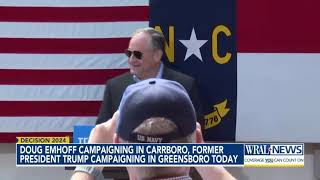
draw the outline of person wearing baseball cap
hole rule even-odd
[[[149,79],[129,86],[125,91],[119,107],[119,118],[115,140],[116,143],[134,143],[138,142],[143,143],[195,143],[196,116],[195,111],[191,101],[185,89],[178,83],[173,81],[160,79]],[[161,167],[130,167],[128,169],[129,175],[134,174],[137,179],[162,179],[174,177],[176,179],[191,179],[189,176],[189,171],[190,167]]]
[[[132,85],[128,86],[125,91],[121,100],[118,112],[111,120],[107,121],[105,126],[96,127],[91,133],[88,143],[101,143],[104,135],[109,139],[114,131],[112,127],[116,127],[113,142],[116,143],[203,143],[201,128],[197,121],[195,110],[187,92],[182,85],[174,81],[159,79],[148,79]],[[189,173],[191,167],[127,167],[130,179],[159,179],[190,180]],[[221,179],[235,179],[222,167],[196,169],[207,177],[214,177],[215,175],[210,173],[218,173],[219,177],[224,177]],[[96,179],[101,178],[101,172],[96,168],[88,171],[77,167],[76,172],[83,172],[88,174],[80,177],[85,176]]]

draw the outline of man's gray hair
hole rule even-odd
[[[135,35],[142,32],[149,34],[151,38],[151,42],[154,50],[162,50],[163,53],[165,50],[165,45],[166,41],[165,38],[161,32],[159,32],[153,28],[149,27],[146,28],[137,29],[133,34],[134,35]]]

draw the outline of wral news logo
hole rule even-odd
[[[302,144],[245,144],[244,148],[245,155],[304,155],[304,145]]]
[[[244,147],[244,166],[265,167],[303,167],[304,165],[304,144],[245,144]]]

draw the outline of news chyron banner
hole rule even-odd
[[[111,166],[157,166],[161,167],[170,166],[238,166],[263,167],[304,167],[304,145],[302,144],[210,144],[154,144],[150,143],[136,144],[56,144],[44,143],[36,144],[20,143],[19,140],[16,146],[16,166],[21,166],[25,167],[32,166],[74,166],[78,165]],[[34,138],[28,140],[24,139],[24,142],[33,142]],[[63,139],[57,139],[53,141],[63,141]],[[39,143],[41,140],[37,140]]]
[[[167,66],[189,75],[195,78],[198,84],[198,90],[202,105],[204,116],[199,121],[203,127],[204,139],[208,141],[235,141],[236,117],[237,91],[237,63],[236,40],[236,0],[213,0],[191,1],[150,0],[150,26],[163,33],[166,38],[167,44],[163,61]]]

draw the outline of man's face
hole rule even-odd
[[[128,50],[132,52],[133,51],[138,51],[142,53],[142,55],[140,59],[135,56],[136,55],[131,55],[128,59],[128,61],[130,69],[131,74],[132,74],[136,75],[139,79],[143,79],[150,78],[154,76],[155,77],[158,71],[159,66],[160,62],[160,58],[157,57],[156,52],[152,47],[151,38],[148,33],[141,32],[139,33],[134,35],[130,40]]]

